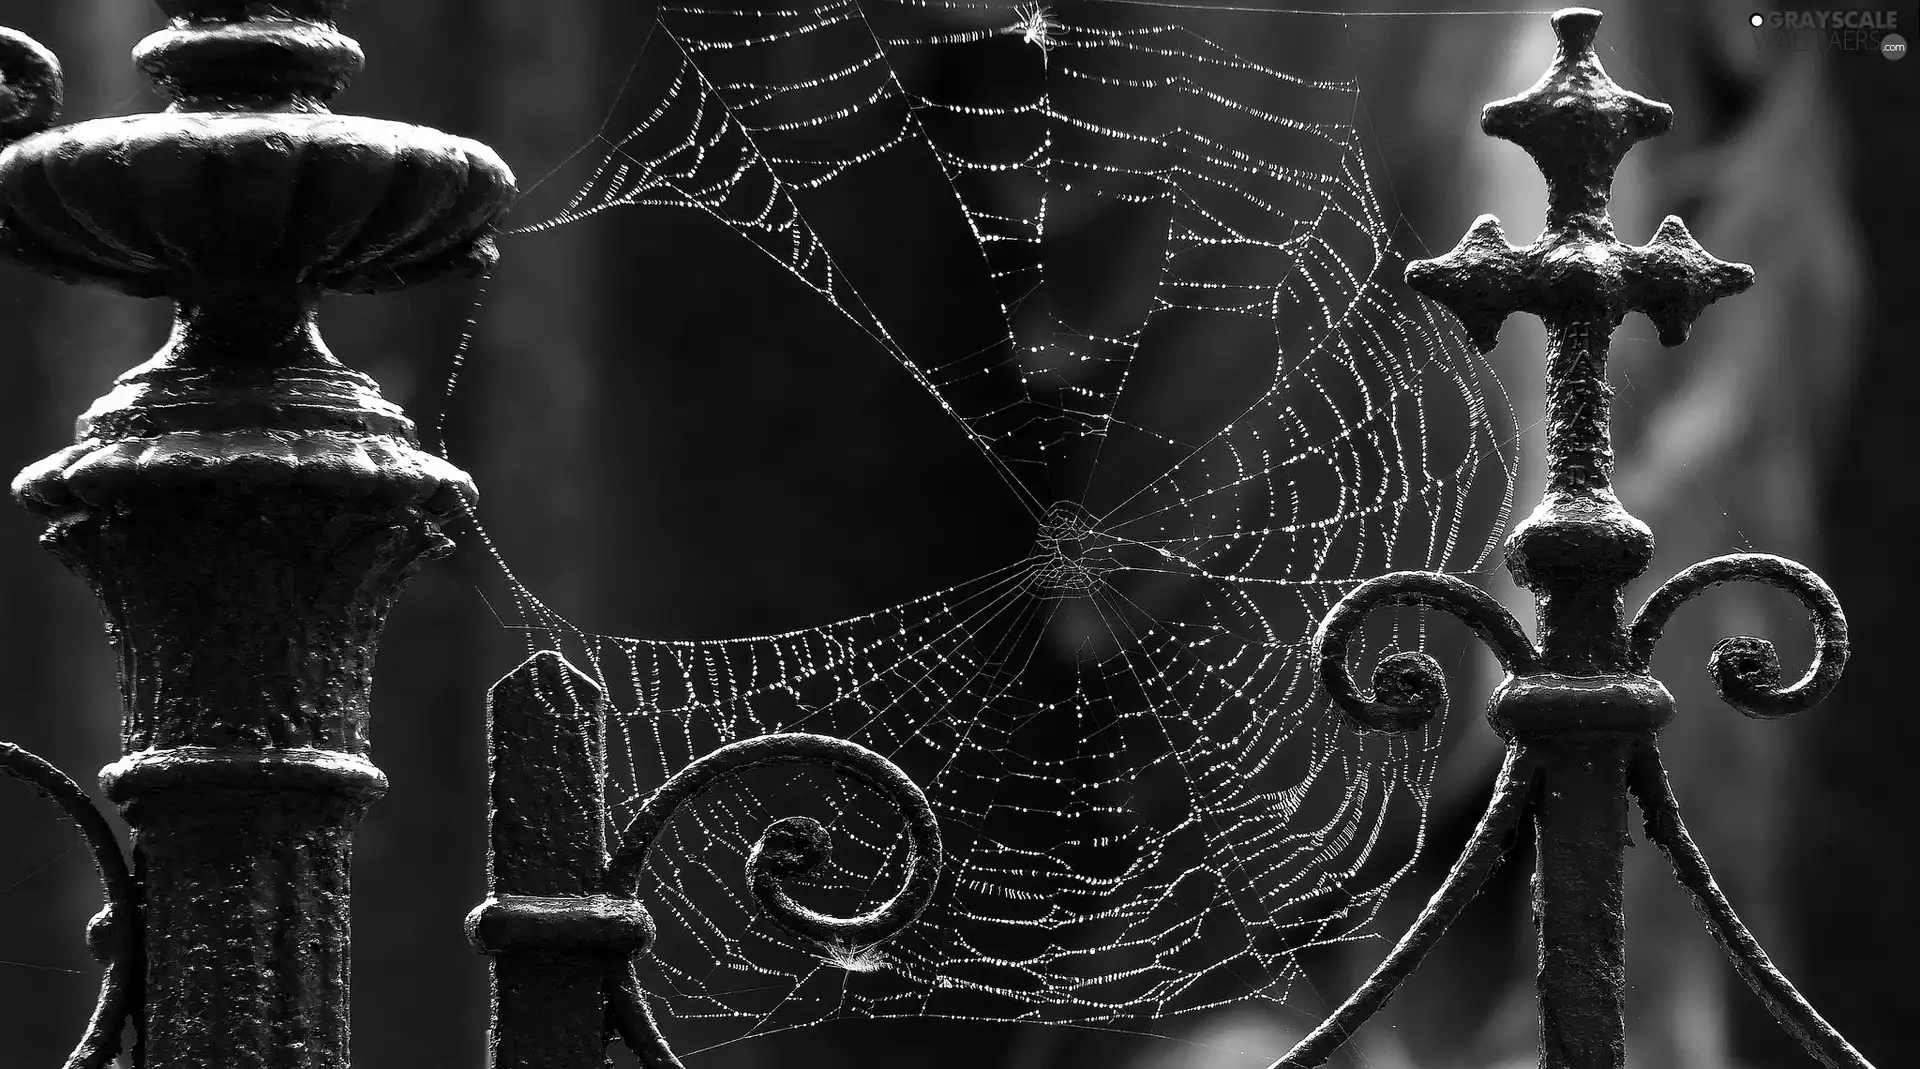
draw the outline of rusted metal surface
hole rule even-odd
[[[49,59],[12,37],[0,43],[0,130],[21,138],[0,154],[0,254],[45,274],[175,301],[173,337],[78,420],[75,444],[26,469],[14,483],[15,498],[49,523],[42,542],[96,591],[121,663],[124,757],[103,772],[103,783],[134,829],[134,874],[143,888],[144,1064],[169,1069],[338,1069],[347,1065],[351,827],[386,784],[368,753],[368,689],[380,625],[409,575],[448,546],[440,525],[475,497],[466,474],[419,448],[413,425],[367,376],[343,366],[320,341],[313,312],[322,294],[389,290],[492,263],[492,227],[512,191],[511,173],[485,146],[410,125],[331,114],[326,103],[361,66],[360,49],[334,26],[339,0],[260,4],[221,0],[161,2],[170,24],[136,48],[136,61],[174,101],[169,112],[102,119],[32,133],[51,119]]]
[[[1522,248],[1507,244],[1497,218],[1482,216],[1452,252],[1408,265],[1408,284],[1453,310],[1475,345],[1490,350],[1507,314],[1534,313],[1547,325],[1547,485],[1542,501],[1505,544],[1508,571],[1536,600],[1535,640],[1489,597],[1456,578],[1400,572],[1363,583],[1330,611],[1314,640],[1322,687],[1359,730],[1408,731],[1426,725],[1446,704],[1440,665],[1422,653],[1393,653],[1376,665],[1371,694],[1352,685],[1348,645],[1370,611],[1394,604],[1439,608],[1461,619],[1492,649],[1508,673],[1489,701],[1488,721],[1508,745],[1507,761],[1486,817],[1426,912],[1365,984],[1275,1067],[1301,1069],[1323,1063],[1410,973],[1501,857],[1496,834],[1516,820],[1523,791],[1537,831],[1534,906],[1539,946],[1538,977],[1541,1069],[1623,1069],[1626,1060],[1624,887],[1629,795],[1640,798],[1650,837],[1668,854],[1716,940],[1782,1025],[1829,1068],[1868,1066],[1775,970],[1718,890],[1679,818],[1652,740],[1674,715],[1672,696],[1649,673],[1650,652],[1678,606],[1715,584],[1748,579],[1794,593],[1813,618],[1817,654],[1805,677],[1784,687],[1775,649],[1760,639],[1740,636],[1717,644],[1708,667],[1723,699],[1751,717],[1775,717],[1811,708],[1832,691],[1848,653],[1845,619],[1831,591],[1805,567],[1774,557],[1748,553],[1704,562],[1668,580],[1628,625],[1622,594],[1652,561],[1653,535],[1613,494],[1606,359],[1611,333],[1629,311],[1647,314],[1665,345],[1678,345],[1705,307],[1752,284],[1752,269],[1707,255],[1677,218],[1665,219],[1645,246],[1617,241],[1606,209],[1613,175],[1628,148],[1672,125],[1669,108],[1617,87],[1601,68],[1593,49],[1600,13],[1569,8],[1552,16],[1560,51],[1547,73],[1528,91],[1485,108],[1482,129],[1523,146],[1547,179],[1547,222],[1539,238]]]

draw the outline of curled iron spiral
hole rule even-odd
[[[140,910],[137,889],[116,836],[89,796],[68,776],[38,756],[12,744],[0,743],[0,772],[29,785],[60,808],[76,824],[90,850],[105,891],[106,903],[88,927],[88,945],[95,958],[105,966],[96,1007],[83,1035],[65,1063],[65,1069],[106,1069],[121,1051],[122,1030],[129,1019],[139,1024]]]
[[[848,918],[825,914],[797,902],[787,886],[822,871],[831,856],[831,841],[826,827],[810,817],[777,819],[764,831],[748,856],[746,874],[755,903],[767,919],[796,938],[828,951],[866,948],[890,938],[916,920],[932,899],[942,862],[943,847],[935,814],[925,794],[899,767],[874,751],[848,740],[808,733],[779,733],[728,744],[683,768],[646,799],[624,831],[607,869],[609,893],[637,897],[641,873],[652,846],[674,811],[732,778],[771,765],[801,763],[829,768],[878,792],[905,817],[908,840],[905,877],[896,893],[875,908]],[[677,1069],[681,1066],[659,1029],[631,965],[609,994],[615,1028],[630,1048],[654,1069]]]
[[[1389,574],[1360,585],[1330,611],[1314,640],[1318,677],[1332,699],[1361,731],[1407,731],[1419,728],[1446,706],[1446,689],[1438,663],[1425,654],[1402,652],[1383,658],[1373,672],[1373,694],[1359,694],[1348,673],[1347,646],[1369,612],[1395,604],[1441,608],[1462,620],[1488,644],[1510,675],[1526,676],[1541,672],[1540,656],[1514,619],[1488,595],[1457,578],[1435,573]],[[1737,554],[1708,560],[1678,573],[1650,597],[1627,632],[1627,671],[1644,677],[1663,629],[1680,606],[1713,586],[1738,580],[1765,583],[1795,595],[1811,617],[1815,640],[1814,660],[1800,680],[1782,686],[1780,662],[1772,644],[1754,637],[1735,637],[1717,643],[1708,667],[1721,698],[1750,717],[1777,718],[1809,709],[1832,693],[1848,657],[1847,625],[1836,596],[1814,572],[1794,562],[1766,554]],[[1543,757],[1528,740],[1512,740],[1488,809],[1453,868],[1410,930],[1354,994],[1270,1069],[1307,1069],[1324,1064],[1358,1027],[1389,1000],[1502,861],[1536,784]],[[1667,856],[1714,938],[1781,1025],[1828,1069],[1872,1069],[1776,968],[1736,915],[1685,829],[1651,735],[1635,746],[1627,785],[1642,807],[1649,837]]]
[[[1401,733],[1422,728],[1445,708],[1448,696],[1440,664],[1425,653],[1400,651],[1383,658],[1372,671],[1372,693],[1361,694],[1351,680],[1348,664],[1348,645],[1368,615],[1377,609],[1399,605],[1442,609],[1464,623],[1487,644],[1509,674],[1526,674],[1538,671],[1538,654],[1514,617],[1487,593],[1455,576],[1430,572],[1393,572],[1367,581],[1352,590],[1329,612],[1314,636],[1312,660],[1328,696],[1360,731]]]
[[[1836,595],[1813,571],[1795,562],[1770,554],[1734,554],[1703,561],[1673,576],[1649,598],[1630,627],[1630,653],[1635,671],[1647,672],[1653,650],[1677,608],[1713,586],[1739,580],[1771,585],[1795,596],[1808,612],[1814,632],[1815,656],[1805,675],[1790,685],[1781,686],[1781,664],[1773,644],[1747,635],[1722,640],[1714,646],[1708,669],[1721,699],[1749,717],[1771,719],[1799,713],[1820,704],[1836,687],[1849,655],[1847,624]]]

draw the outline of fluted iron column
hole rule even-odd
[[[338,1069],[349,1061],[349,880],[352,825],[386,785],[369,755],[369,684],[380,626],[408,576],[450,545],[440,526],[475,496],[467,474],[419,448],[414,426],[368,377],[339,363],[317,335],[313,308],[324,293],[385,291],[491,264],[495,222],[513,191],[510,171],[487,147],[420,127],[330,113],[327,102],[362,66],[360,47],[334,26],[342,0],[159,0],[171,23],[135,49],[135,62],[175,101],[166,113],[102,119],[35,133],[51,121],[52,58],[14,34],[0,48],[0,135],[22,138],[0,154],[0,252],[43,273],[173,300],[178,312],[171,339],[77,420],[75,443],[21,473],[15,497],[49,522],[43,542],[100,597],[121,668],[124,756],[101,775],[135,831],[135,873],[144,886],[144,1065],[165,1069]]]

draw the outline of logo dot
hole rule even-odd
[[[1756,12],[1750,15],[1749,21],[1751,26],[1758,28],[1764,24],[1764,16],[1760,13]]]

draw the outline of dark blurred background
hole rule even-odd
[[[1784,596],[1730,589],[1691,607],[1670,632],[1657,667],[1683,705],[1664,742],[1684,806],[1737,907],[1802,990],[1881,1067],[1904,1064],[1920,934],[1908,891],[1919,879],[1910,778],[1920,748],[1905,652],[1912,642],[1915,417],[1914,124],[1919,60],[1780,46],[1753,31],[1741,3],[1607,3],[1601,60],[1618,81],[1677,108],[1676,131],[1632,154],[1617,183],[1614,216],[1624,239],[1642,241],[1664,213],[1680,212],[1709,251],[1756,265],[1756,288],[1708,313],[1685,348],[1660,350],[1643,318],[1625,323],[1614,344],[1620,494],[1661,540],[1650,583],[1702,557],[1746,549],[1784,553],[1820,570],[1847,606],[1856,653],[1837,698],[1793,723],[1747,723],[1714,702],[1702,665],[1714,639],[1739,632],[1773,636],[1797,671],[1809,639]],[[688,300],[649,304],[649,278],[700,275],[714,230],[686,212],[639,211],[512,240],[486,296],[463,284],[328,305],[322,323],[332,348],[431,428],[444,414],[453,455],[479,479],[487,525],[526,585],[586,627],[657,638],[753,633],[832,620],[979,573],[979,546],[947,524],[956,496],[991,488],[879,353],[834,353],[726,276]],[[479,1066],[484,1058],[485,969],[458,926],[482,892],[484,832],[483,690],[518,661],[521,642],[478,593],[499,583],[486,555],[470,551],[419,576],[390,622],[377,675],[375,755],[395,786],[361,827],[356,878],[356,1064],[369,1068]],[[529,185],[593,140],[653,16],[633,0],[361,0],[343,26],[368,49],[370,66],[336,109],[422,122],[492,143]],[[1353,56],[1372,148],[1397,200],[1408,254],[1440,252],[1482,211],[1500,214],[1514,238],[1533,234],[1545,202],[1537,175],[1519,150],[1477,134],[1480,104],[1531,84],[1553,52],[1545,17],[1434,16],[1361,18],[1247,17],[1245,33],[1316,35]],[[1036,1027],[847,1021],[699,1055],[695,1068],[843,1064],[1192,1067],[1263,1066],[1310,1022],[1310,1010],[1251,1009],[1173,1024],[1185,1041]],[[38,523],[15,511],[0,521],[2,735],[88,781],[117,751],[118,698],[97,612],[80,584],[34,547]],[[30,791],[0,794],[0,1065],[56,1065],[84,1019],[96,977],[80,937],[99,900],[83,855]],[[1531,948],[1523,865],[1512,866],[1362,1043],[1358,1062],[1376,1068],[1532,1065]],[[0,277],[0,466],[14,471],[69,441],[72,417],[163,339],[167,309],[9,272]],[[1808,1064],[1732,977],[1651,850],[1632,858],[1633,1064],[1641,1069],[1761,1069]],[[159,16],[137,0],[0,0],[0,22],[36,35],[66,62],[71,119],[158,107],[125,56]],[[1425,899],[1483,803],[1497,747],[1477,715],[1453,716],[1428,855],[1386,920],[1402,924]],[[1538,497],[1540,328],[1516,320],[1494,356],[1521,420],[1519,507]],[[1314,990],[1337,1002],[1381,949],[1311,961]],[[475,308],[476,336],[450,402],[444,387]],[[712,353],[712,325],[723,321],[730,351]],[[1902,31],[1920,31],[1912,5],[1897,8]],[[1488,588],[1522,609],[1503,573]]]

